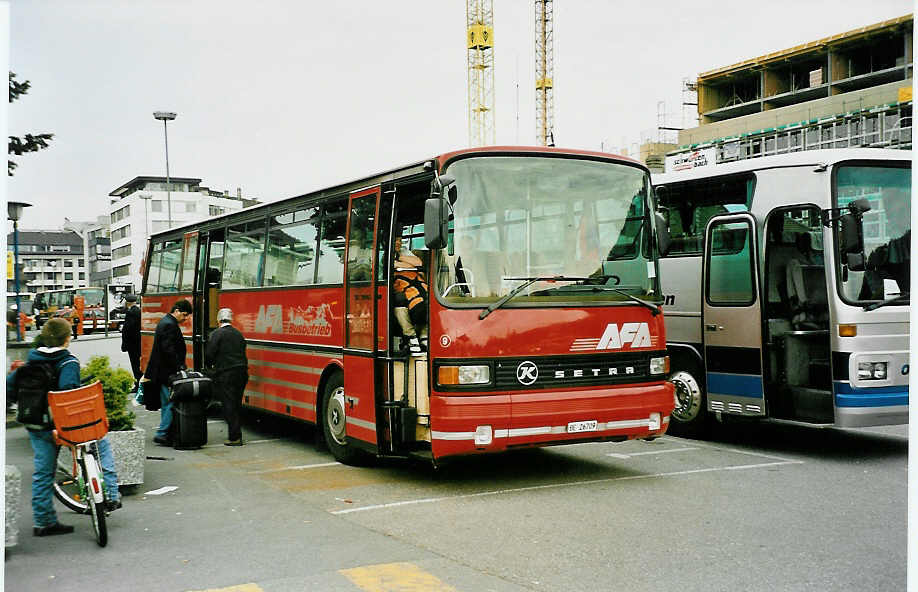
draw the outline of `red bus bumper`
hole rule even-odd
[[[431,443],[434,458],[455,455],[496,452],[517,447],[542,446],[608,439],[613,440],[655,437],[665,433],[674,404],[673,385],[664,382],[595,390],[544,391],[510,394],[484,395],[435,395],[431,397]]]

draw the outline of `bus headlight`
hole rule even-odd
[[[668,374],[670,369],[669,356],[650,358],[649,372],[651,375]]]
[[[888,375],[888,362],[858,362],[858,380],[886,380]]]
[[[446,365],[438,367],[438,384],[442,386],[458,386],[484,384],[490,383],[490,366],[486,365]]]

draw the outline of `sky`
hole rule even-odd
[[[19,226],[24,229],[58,229],[66,217],[77,222],[108,214],[109,192],[139,175],[165,176],[164,126],[151,115],[161,109],[179,114],[168,128],[170,175],[200,178],[204,186],[271,202],[418,161],[468,145],[466,15],[464,0],[353,0],[349,2],[285,0],[253,2],[197,0],[11,0],[9,68],[32,85],[29,93],[8,106],[9,135],[48,132],[56,134],[50,148],[16,158],[19,166],[7,183],[7,199],[32,203]],[[769,2],[558,0],[554,3],[554,113],[556,146],[620,152],[656,135],[659,101],[664,103],[669,126],[682,126],[682,81],[709,70],[913,12],[913,0],[773,0]],[[494,0],[495,107],[497,144],[535,144],[534,8],[532,0]]]

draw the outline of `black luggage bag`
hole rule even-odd
[[[211,379],[200,372],[183,370],[174,374],[169,377],[171,388],[170,400],[174,402],[185,401],[204,401],[205,404],[211,398],[212,388],[212,383]]]
[[[173,405],[173,416],[171,425],[173,444],[175,449],[199,449],[207,443],[207,432],[206,401],[202,399],[197,400],[178,400]]]

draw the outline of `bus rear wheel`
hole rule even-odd
[[[336,460],[345,464],[356,464],[360,456],[360,451],[348,442],[346,431],[346,408],[345,393],[343,383],[343,374],[337,372],[329,378],[323,391],[321,419],[324,438],[327,446]]]
[[[676,436],[699,437],[704,435],[708,427],[708,415],[706,407],[706,399],[700,379],[700,373],[694,366],[686,369],[680,369],[673,373],[669,380],[675,386],[675,407],[671,416],[669,432]]]

